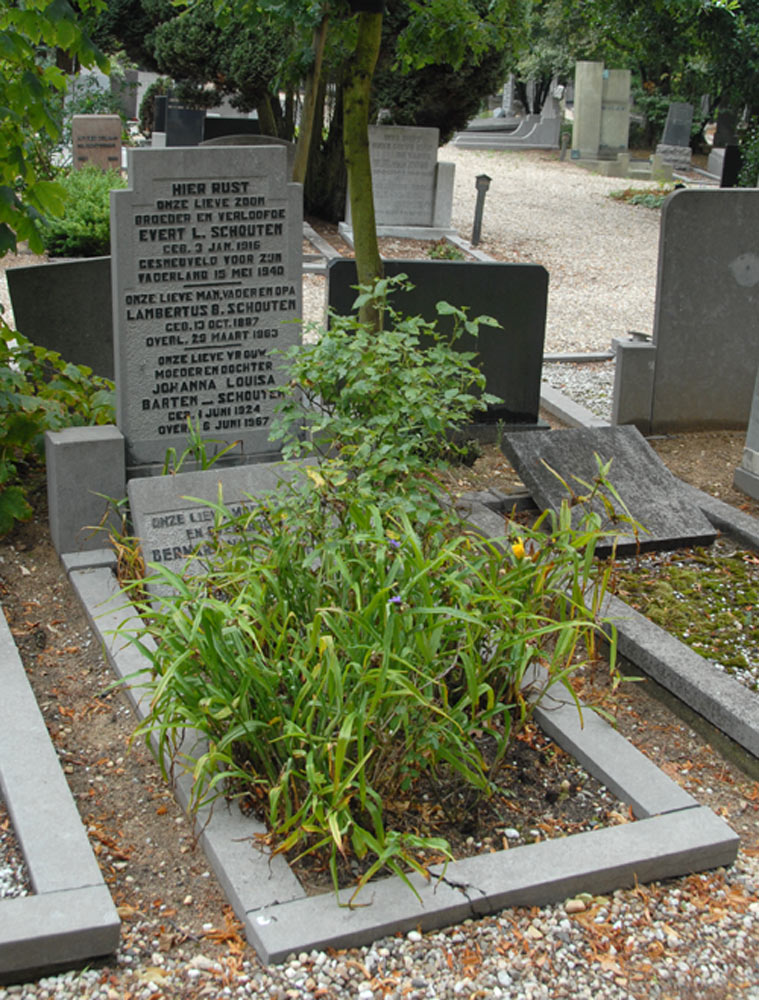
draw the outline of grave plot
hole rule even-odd
[[[717,816],[697,803],[594,714],[586,710],[581,720],[568,694],[551,692],[535,716],[541,728],[612,792],[631,807],[637,821],[468,858],[432,869],[429,882],[414,874],[409,879],[419,895],[414,895],[398,876],[379,879],[365,887],[367,906],[338,906],[333,894],[310,896],[280,856],[271,858],[252,847],[251,840],[265,830],[257,821],[219,803],[212,812],[202,811],[197,820],[202,844],[251,941],[265,961],[277,961],[294,951],[357,945],[391,933],[418,927],[429,929],[515,905],[537,905],[585,891],[601,893],[623,885],[729,863],[737,852],[737,838]],[[70,577],[95,628],[102,637],[113,668],[124,678],[145,667],[144,658],[111,631],[125,622],[125,600],[109,566],[78,568],[73,563]],[[495,518],[492,534],[502,534],[502,520],[475,500],[469,518]],[[148,693],[136,686],[129,691],[139,716],[143,717]],[[192,791],[187,775],[177,779],[177,794],[186,808]],[[186,493],[182,474],[171,479],[178,498]],[[352,888],[340,893],[342,903],[350,901]]]

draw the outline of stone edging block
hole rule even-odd
[[[269,859],[250,844],[261,826],[222,805],[197,818],[205,852],[251,943],[265,962],[281,962],[290,953],[326,947],[352,947],[419,926],[430,929],[516,905],[540,905],[582,892],[601,893],[637,881],[660,879],[731,863],[737,855],[738,838],[720,818],[697,802],[591,711],[585,711],[581,722],[569,698],[551,692],[538,710],[538,721],[549,734],[632,806],[637,822],[457,861],[434,873],[429,882],[412,875],[419,899],[396,876],[379,880],[366,888],[359,907],[339,906],[333,894],[308,897],[282,858]],[[70,578],[116,672],[124,678],[144,667],[146,663],[135,649],[111,633],[135,614],[107,568],[71,571]],[[180,778],[176,797],[185,804],[188,798],[187,778]],[[144,695],[138,687],[129,693],[141,715]],[[482,503],[472,501],[473,514],[486,509]],[[343,904],[350,898],[351,889],[340,894]]]
[[[0,900],[0,982],[19,982],[113,953],[119,945],[120,920],[93,853],[4,616],[0,613],[0,786],[16,835],[21,845],[34,892],[31,896]]]

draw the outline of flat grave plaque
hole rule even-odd
[[[568,493],[554,471],[580,496],[589,492],[577,479],[592,483],[597,474],[596,453],[604,463],[612,459],[608,478],[626,505],[631,515],[645,529],[639,533],[640,546],[631,532],[621,534],[617,554],[633,554],[637,551],[666,550],[695,544],[708,545],[716,538],[716,531],[706,517],[688,498],[680,483],[664,465],[636,428],[632,426],[609,427],[536,432],[529,434],[504,434],[502,448],[539,507],[558,509]],[[613,528],[600,503],[593,506],[604,518],[604,527]],[[598,553],[608,552],[612,546],[603,546]]]
[[[130,468],[163,464],[168,447],[184,448],[187,418],[198,424],[203,438],[210,442],[239,442],[238,461],[255,461],[279,451],[268,442],[269,427],[285,376],[282,362],[272,352],[300,342],[302,270],[302,195],[300,185],[287,183],[285,148],[244,146],[177,149],[139,149],[130,151],[130,190],[112,192],[112,240],[114,351],[117,397],[117,424],[127,440],[127,464]]]
[[[128,495],[136,536],[141,542],[145,563],[165,566],[179,575],[199,572],[202,567],[202,557],[214,534],[215,513],[210,505],[221,502],[236,516],[252,506],[255,499],[273,491],[282,483],[289,481],[295,476],[298,468],[294,463],[276,462],[211,469],[200,472],[181,473],[171,476],[142,477],[131,479],[128,484]],[[154,592],[160,592],[161,588],[152,587]]]

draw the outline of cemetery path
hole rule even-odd
[[[245,945],[188,827],[143,745],[128,745],[133,721],[122,693],[105,691],[111,678],[49,542],[42,485],[35,495],[37,516],[0,542],[0,596],[88,834],[125,925],[119,959],[84,972],[75,995],[94,998],[216,996],[223,985],[234,984],[233,995],[305,996],[307,992],[288,993],[298,969],[262,970],[251,949]],[[545,984],[544,996],[566,996],[560,987],[553,993],[545,962],[558,960],[542,941],[571,919],[571,941],[577,940],[578,960],[569,978],[581,995],[686,997],[744,996],[744,992],[699,991],[686,976],[687,989],[662,974],[682,956],[702,947],[697,911],[719,927],[717,954],[739,935],[746,966],[759,967],[744,933],[747,914],[759,908],[756,892],[759,885],[759,786],[647,692],[648,684],[632,685],[613,697],[600,673],[589,673],[582,679],[583,695],[598,700],[616,716],[618,729],[701,802],[718,811],[743,838],[739,862],[727,873],[708,873],[613,895],[616,914],[636,914],[624,936],[599,937],[598,922],[610,924],[608,902],[586,901],[587,910],[569,916],[562,906],[512,911],[453,929],[445,939],[457,964],[451,984],[469,979],[464,995],[498,981],[499,968],[514,977],[515,990],[502,989],[501,996],[523,997],[522,985],[533,978]],[[739,458],[739,434],[695,435],[658,442],[663,458],[694,484],[758,512],[732,492],[729,470]],[[312,956],[294,960],[317,985],[324,968],[341,967],[312,997],[360,996],[359,982],[375,979],[355,969],[367,968],[367,948],[330,957],[320,967]],[[515,474],[493,448],[473,468],[452,474],[452,485],[464,489],[495,485],[514,488]],[[416,961],[429,977],[427,951],[412,938],[398,941],[400,950],[416,945]],[[385,990],[397,982],[397,996],[410,973],[400,961]],[[480,947],[495,934],[498,942],[490,962]],[[64,998],[70,995],[63,984],[46,996]],[[656,975],[665,991],[651,991],[651,974]],[[496,968],[495,956],[508,958]],[[245,993],[247,981],[259,984]],[[630,943],[640,934],[640,948]]]

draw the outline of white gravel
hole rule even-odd
[[[240,955],[207,942],[184,941],[164,952],[159,927],[149,920],[128,923],[118,955],[105,966],[0,989],[0,1000],[102,1000],[212,997],[389,1000],[448,1000],[481,998],[611,1000],[648,997],[690,1000],[759,999],[759,952],[755,931],[759,910],[759,864],[753,855],[743,854],[731,869],[674,880],[666,885],[626,890],[572,904],[508,911],[427,935],[414,931],[348,952],[296,954],[280,966],[264,969],[249,948]],[[633,329],[650,332],[653,318],[659,213],[610,201],[605,195],[625,182],[595,177],[570,164],[547,161],[539,155],[466,151],[446,147],[439,157],[457,163],[454,222],[463,237],[470,234],[475,200],[474,177],[483,172],[493,178],[485,208],[482,249],[496,256],[543,264],[551,274],[546,352],[607,351],[612,338]],[[552,383],[599,413],[607,404],[612,364],[581,366],[551,365],[545,375]],[[323,299],[323,280],[308,278],[309,302],[318,315]]]

